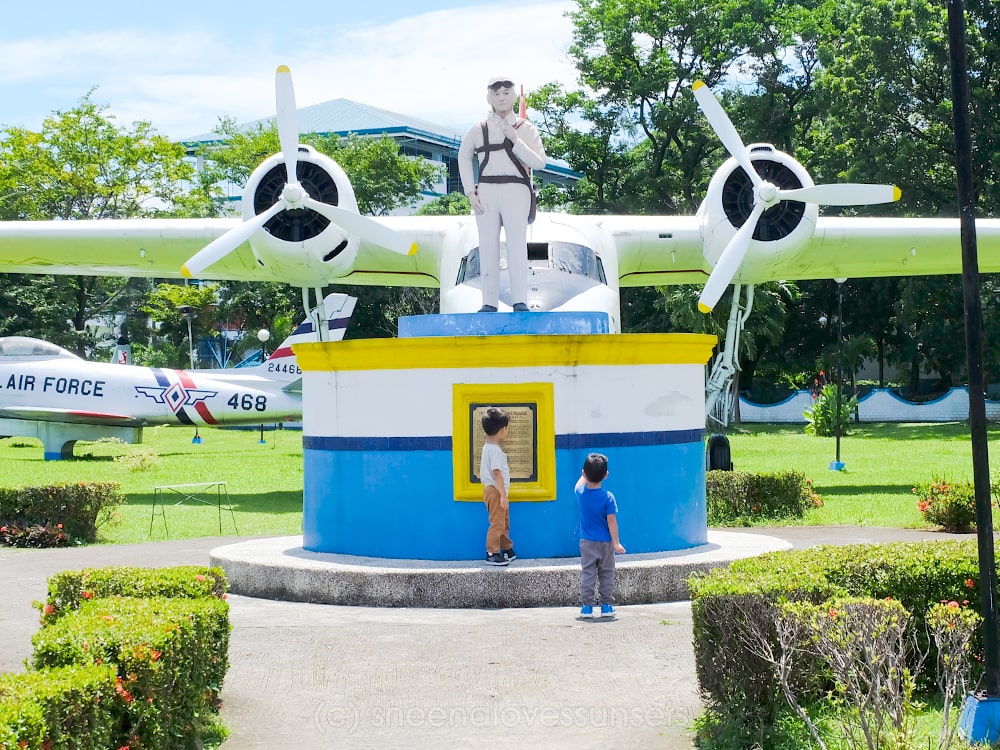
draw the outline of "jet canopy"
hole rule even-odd
[[[76,355],[52,343],[30,337],[14,336],[0,337],[0,357],[33,357],[33,356],[50,358],[55,357],[65,357],[79,359]]]

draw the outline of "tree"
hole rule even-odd
[[[471,212],[471,205],[468,197],[462,193],[456,192],[452,192],[429,201],[423,204],[417,209],[416,214],[424,216],[433,215],[469,215]]]
[[[107,106],[94,103],[91,91],[71,110],[57,112],[46,118],[38,132],[16,127],[8,127],[0,133],[0,186],[18,186],[0,206],[3,219],[80,219],[129,218],[154,215],[171,207],[174,200],[188,193],[188,184],[194,176],[193,167],[186,161],[184,147],[156,133],[148,121],[135,122],[131,129],[117,126]]]
[[[132,218],[192,211],[211,214],[213,208],[207,190],[188,191],[195,170],[186,160],[183,147],[156,133],[149,122],[139,121],[128,128],[117,125],[107,106],[94,102],[91,91],[72,108],[46,117],[39,132],[13,126],[0,131],[0,190],[5,199],[0,202],[0,218],[7,220]],[[70,276],[62,277],[40,277],[27,284],[15,277],[0,281],[0,306],[15,310],[40,293],[46,302],[34,306],[35,314],[27,318],[16,318],[23,334],[38,336],[85,354],[96,344],[95,332],[87,328],[91,320],[113,317],[130,286],[127,279]]]
[[[195,346],[193,341],[188,341],[188,321],[180,310],[184,306],[193,307],[198,320],[197,325],[192,325],[192,336],[196,337],[195,328],[200,331],[213,331],[219,319],[217,285],[213,284],[202,286],[169,282],[158,284],[142,309],[159,328],[159,334],[166,346],[153,346],[146,356],[146,364],[173,367],[185,367],[189,365],[189,347]]]

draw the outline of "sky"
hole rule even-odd
[[[211,131],[223,115],[244,122],[274,115],[274,71],[281,63],[291,68],[298,108],[342,97],[463,130],[486,115],[485,84],[492,75],[509,75],[527,91],[554,80],[572,88],[577,76],[568,56],[572,27],[565,14],[577,6],[573,0],[508,1],[480,0],[304,0],[268,3],[173,0],[166,2],[50,0],[42,3],[8,3],[0,20],[0,127],[17,126],[37,130],[46,116],[71,108],[93,88],[93,101],[108,106],[121,126],[145,119],[160,133],[177,140]]]

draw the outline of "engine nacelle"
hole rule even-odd
[[[347,272],[352,266],[361,240],[310,209],[283,210],[268,221],[261,231],[252,236],[249,242],[256,260],[261,267],[295,285],[314,286],[317,278],[333,278]],[[358,212],[357,202],[351,183],[343,169],[332,159],[307,146],[299,145],[296,171],[299,183],[312,199]],[[242,206],[244,220],[264,211],[277,202],[286,184],[286,171],[282,154],[276,154],[263,162],[251,175],[244,191]]]
[[[815,230],[818,208],[816,204],[794,201],[780,201],[761,215],[747,253],[734,280],[752,283],[771,276],[766,270],[780,258],[787,264],[787,256],[805,245]],[[711,180],[704,200],[697,214],[707,262],[713,267],[738,230],[750,215],[754,206],[753,182],[734,158],[729,158],[716,172]],[[791,189],[813,186],[813,181],[803,166],[790,156],[768,144],[751,144],[748,148],[749,156],[761,178],[781,189]]]

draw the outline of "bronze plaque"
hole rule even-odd
[[[489,403],[487,404],[470,404],[470,481],[481,482],[478,474],[483,446],[487,437],[482,427],[482,417],[488,408],[495,407],[503,409],[509,416],[508,434],[501,446],[508,459],[511,482],[534,482],[538,480],[538,468],[537,403]]]

